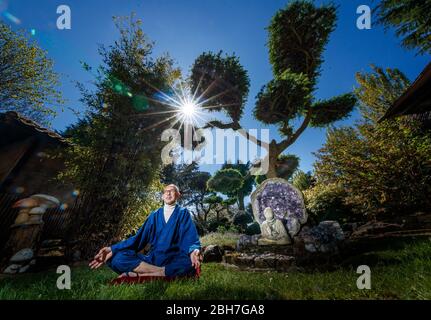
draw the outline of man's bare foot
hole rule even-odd
[[[149,276],[165,276],[164,271],[165,270],[159,270],[161,271],[151,272],[140,273],[134,272],[126,272],[121,274],[118,278],[123,278],[128,277],[132,278],[136,277]]]
[[[153,272],[138,273],[138,276],[165,276],[164,272],[162,271],[164,270],[162,270]]]
[[[131,277],[138,277],[138,273],[134,272],[124,272],[126,273],[122,273],[118,278]]]

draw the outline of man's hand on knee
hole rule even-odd
[[[112,258],[113,254],[111,248],[109,247],[104,247],[96,254],[93,260],[89,263],[89,267],[92,269],[96,269],[102,266],[107,261]]]

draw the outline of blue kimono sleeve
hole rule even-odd
[[[196,249],[201,249],[201,246],[199,238],[196,227],[194,223],[188,210],[184,208],[182,223],[182,233],[181,248],[189,254]]]
[[[114,254],[122,250],[135,250],[136,252],[140,251],[145,248],[146,244],[150,242],[150,241],[153,236],[154,224],[154,212],[152,212],[145,221],[141,228],[137,232],[135,235],[128,238],[111,246],[112,253]]]

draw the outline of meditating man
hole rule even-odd
[[[200,252],[201,246],[195,225],[188,210],[179,206],[176,202],[180,195],[179,188],[172,184],[165,187],[163,194],[164,206],[150,213],[143,225],[134,236],[111,246],[102,248],[96,255],[89,265],[92,269],[98,268],[105,263],[113,270],[123,276],[169,276],[167,277],[194,275],[202,259]],[[147,254],[138,253],[149,244],[150,248]]]

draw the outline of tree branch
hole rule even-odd
[[[281,153],[283,151],[289,146],[294,143],[297,139],[307,127],[311,120],[312,112],[312,110],[311,105],[308,109],[307,113],[301,125],[296,131],[295,133],[288,138],[282,141],[276,145],[277,150]]]
[[[264,142],[252,135],[244,129],[242,128],[238,122],[234,122],[226,124],[216,120],[215,121],[211,121],[206,124],[203,128],[207,128],[214,127],[221,129],[231,129],[235,131],[239,131],[240,134],[248,140],[255,143],[257,145],[266,149],[267,150],[269,150],[269,144],[265,142]]]

